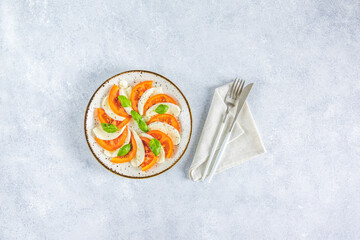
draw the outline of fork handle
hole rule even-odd
[[[231,132],[232,131],[228,131],[224,140],[218,153],[212,168],[210,173],[209,176],[209,183],[210,183],[213,177],[218,165],[219,165],[223,152],[225,149],[230,138]]]
[[[201,181],[204,181],[206,177],[210,166],[213,161],[213,158],[217,149],[217,147],[218,145],[223,132],[228,114],[230,110],[230,108],[231,107],[227,106],[226,111],[222,120],[221,125],[220,123],[220,128],[218,132],[209,156],[206,166],[205,170],[201,179]]]
[[[222,121],[220,128],[218,132],[214,143],[209,156],[206,166],[205,170],[201,179],[201,181],[204,181],[206,177],[210,166],[213,161],[213,158],[217,149],[217,147],[219,143],[221,137],[225,126],[225,121]],[[226,116],[225,117],[226,119]]]

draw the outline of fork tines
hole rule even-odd
[[[233,83],[230,89],[231,89],[230,94],[229,93],[230,98],[235,99],[237,99],[240,95],[242,91],[245,81],[243,80],[239,81],[239,78],[236,78]]]

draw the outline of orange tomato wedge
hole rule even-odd
[[[173,143],[170,137],[164,133],[158,130],[152,130],[146,133],[152,136],[158,140],[159,140],[161,144],[164,149],[166,158],[170,158],[172,154],[173,150]]]
[[[124,144],[125,141],[128,133],[128,127],[126,127],[120,136],[112,140],[103,140],[96,137],[95,138],[96,142],[103,148],[109,151],[113,151],[117,149]]]
[[[166,123],[172,126],[178,130],[180,133],[180,125],[176,118],[172,115],[168,114],[160,114],[153,116],[148,122],[148,124],[150,124],[157,121]]]
[[[133,135],[132,134],[130,143],[131,145],[131,149],[127,155],[114,157],[111,160],[112,163],[123,163],[131,161],[136,155],[137,149],[136,141],[135,140]]]
[[[113,124],[119,129],[121,129],[130,121],[131,117],[131,116],[126,117],[123,121],[121,121],[115,120],[110,117],[106,114],[104,109],[100,108],[97,108],[97,115],[101,123],[106,123]]]
[[[158,94],[149,98],[146,102],[144,106],[143,112],[146,113],[147,110],[152,106],[158,103],[165,102],[174,103],[172,104],[177,104],[174,99],[169,96],[165,94]]]
[[[133,110],[134,110],[138,112],[138,103],[141,97],[144,92],[152,87],[152,85],[153,81],[145,81],[139,83],[133,87],[130,97],[130,99],[132,106]]]
[[[145,171],[149,169],[154,166],[157,161],[158,157],[159,156],[155,156],[153,152],[150,149],[149,145],[150,139],[144,137],[140,137],[143,143],[145,151],[145,158],[143,162],[140,166],[142,167],[142,171]]]
[[[112,111],[116,114],[120,116],[125,117],[129,116],[125,110],[122,106],[118,98],[119,94],[119,90],[120,90],[118,86],[117,85],[113,85],[110,91],[108,101],[109,99],[109,105]]]

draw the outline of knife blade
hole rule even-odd
[[[237,118],[248,96],[252,88],[254,83],[251,83],[246,86],[242,92],[238,101],[238,104],[235,116],[232,123],[231,122],[231,127],[229,128],[229,132],[231,132],[233,128]]]

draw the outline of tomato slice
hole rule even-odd
[[[114,157],[111,160],[112,163],[123,163],[131,161],[136,155],[137,149],[137,147],[135,139],[133,135],[132,134],[130,143],[131,145],[131,149],[127,155]]]
[[[109,99],[109,105],[112,111],[116,114],[120,116],[125,117],[129,116],[125,110],[122,106],[118,98],[119,94],[119,90],[120,90],[118,86],[117,85],[113,85],[110,91],[108,101]]]
[[[180,133],[180,125],[176,118],[172,115],[168,114],[160,114],[153,116],[148,122],[148,124],[150,124],[157,121],[166,123],[172,126],[178,130]]]
[[[130,99],[132,106],[133,110],[134,110],[138,112],[138,103],[140,98],[144,92],[152,87],[152,85],[153,81],[145,81],[139,83],[133,87],[130,97]]]
[[[145,152],[145,157],[143,163],[141,164],[142,170],[143,171],[145,171],[149,169],[153,166],[154,166],[157,161],[158,157],[159,156],[155,156],[153,152],[150,149],[149,145],[150,139],[144,137],[140,137],[143,143]]]
[[[159,140],[164,149],[166,157],[166,158],[170,158],[172,154],[173,150],[173,143],[170,137],[164,133],[158,130],[152,130],[146,133],[152,136],[158,140]]]
[[[96,137],[95,138],[96,142],[103,148],[109,151],[113,151],[117,149],[124,144],[125,141],[128,133],[128,127],[126,127],[120,136],[112,140],[103,140]]]
[[[172,104],[177,104],[174,99],[169,96],[165,94],[158,94],[149,98],[146,102],[144,106],[143,112],[146,113],[147,110],[152,106],[158,103],[165,102],[174,103]]]
[[[131,119],[131,116],[126,117],[123,121],[121,121],[115,120],[110,117],[106,114],[104,109],[100,108],[97,108],[97,115],[101,123],[105,123],[114,124],[118,129],[122,129]]]

